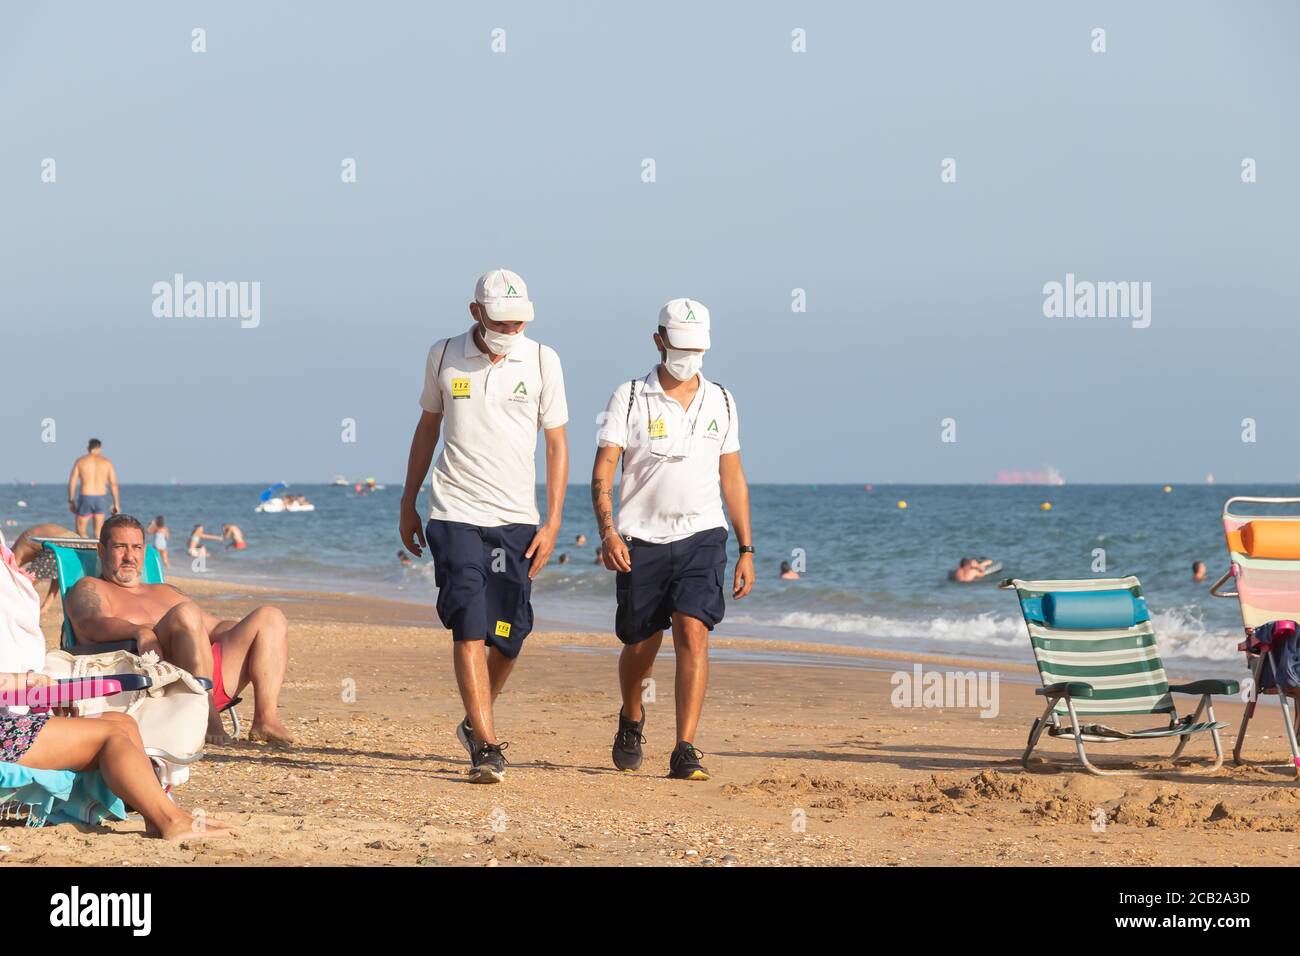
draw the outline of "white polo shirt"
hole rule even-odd
[[[680,540],[700,531],[727,526],[721,495],[719,457],[739,450],[739,417],[734,396],[724,395],[722,387],[699,376],[699,386],[688,409],[663,393],[656,367],[635,384],[635,395],[629,410],[630,381],[617,387],[602,417],[597,437],[598,444],[622,447],[624,452],[616,526],[618,533],[657,544]]]
[[[538,429],[565,426],[568,416],[562,370],[557,352],[520,334],[510,353],[494,365],[475,343],[471,330],[459,336],[435,342],[428,354],[420,405],[425,411],[442,414],[442,449],[432,469],[430,485],[430,517],[488,527],[519,523],[537,525],[535,457]]]

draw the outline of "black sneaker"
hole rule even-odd
[[[618,730],[614,739],[612,750],[612,758],[615,768],[625,772],[631,772],[639,769],[642,763],[643,755],[641,746],[645,741],[642,731],[645,720],[645,711],[639,722],[634,722],[625,717],[620,709]]]
[[[457,725],[455,732],[457,738],[472,761],[474,756],[475,747],[473,741],[473,734],[471,725],[468,716],[462,722]]]
[[[674,779],[706,781],[710,779],[709,774],[699,761],[703,754],[690,743],[684,741],[679,743],[670,758],[669,777]]]
[[[504,782],[506,762],[502,752],[509,745],[505,743],[498,744],[484,743],[479,745],[471,757],[471,768],[469,772],[470,782],[485,784]]]

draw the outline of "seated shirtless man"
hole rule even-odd
[[[140,654],[155,650],[159,656],[198,677],[213,679],[208,725],[208,743],[225,743],[231,740],[222,727],[218,710],[251,683],[255,698],[250,738],[288,746],[293,740],[278,716],[278,697],[287,667],[287,624],[283,613],[273,607],[260,607],[240,621],[220,620],[204,611],[173,585],[142,583],[145,552],[144,530],[138,521],[129,515],[115,515],[105,522],[99,538],[100,577],[80,579],[67,595],[66,610],[78,639],[86,643],[137,640]]]

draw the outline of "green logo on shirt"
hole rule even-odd
[[[707,431],[712,432],[718,432],[718,425],[716,419],[710,421],[708,426]]]
[[[513,394],[526,396],[528,394],[524,383],[520,379],[513,391]]]

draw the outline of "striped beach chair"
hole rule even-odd
[[[1252,686],[1233,751],[1234,762],[1240,764],[1248,726],[1255,713],[1264,669],[1270,653],[1270,644],[1259,642],[1255,631],[1266,624],[1283,621],[1300,622],[1300,515],[1232,514],[1233,505],[1264,505],[1271,508],[1300,509],[1300,498],[1236,496],[1226,501],[1221,512],[1231,567],[1211,586],[1210,593],[1216,598],[1238,598],[1246,638],[1237,648],[1246,654],[1246,664],[1252,675]],[[1263,692],[1277,695],[1296,773],[1300,778],[1300,747],[1297,743],[1297,717],[1293,718],[1287,697],[1275,688]],[[1225,591],[1224,586],[1235,578],[1235,590]]]
[[[1233,680],[1202,680],[1180,685],[1169,685],[1140,583],[1133,577],[1077,580],[1008,580],[1000,586],[1017,592],[1043,686],[1035,692],[1047,699],[1046,708],[1031,728],[1022,763],[1029,770],[1030,757],[1045,731],[1051,736],[1072,738],[1085,770],[1097,775],[1138,774],[1145,770],[1101,769],[1090,761],[1084,744],[1172,738],[1179,740],[1171,758],[1177,762],[1192,734],[1210,732],[1216,761],[1200,773],[1216,771],[1224,762],[1219,730],[1228,725],[1215,720],[1211,694],[1236,694],[1239,685]],[[1166,725],[1146,730],[1122,730],[1100,722],[1083,723],[1084,718],[1111,718],[1121,715],[1166,715]],[[1201,696],[1194,714],[1179,718],[1172,696],[1173,692]]]

